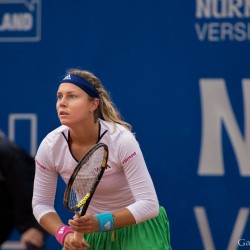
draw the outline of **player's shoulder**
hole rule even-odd
[[[134,134],[126,128],[123,126],[117,123],[110,122],[101,120],[101,126],[102,132],[107,130],[107,134],[109,138],[110,142],[115,142],[121,144],[126,143],[129,141],[134,141],[135,139]]]
[[[113,137],[121,135],[126,135],[133,134],[130,131],[123,126],[117,123],[101,120],[100,121],[101,127],[103,131],[107,130],[108,134]]]
[[[66,137],[68,134],[68,130],[69,130],[67,126],[63,125],[60,126],[48,133],[44,139],[47,143],[51,143],[55,142],[54,143],[59,140],[63,138],[63,133]]]

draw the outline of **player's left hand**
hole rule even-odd
[[[79,217],[75,216],[74,219],[70,219],[68,222],[71,228],[75,231],[77,231],[83,233],[89,234],[95,232],[99,230],[99,225],[97,217],[91,214],[88,214],[88,213],[81,217]]]

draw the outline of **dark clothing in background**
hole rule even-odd
[[[6,138],[0,137],[0,199],[1,203],[0,208],[0,245],[8,239],[13,229],[18,229],[21,234],[31,227],[34,227],[41,231],[45,234],[45,232],[39,225],[33,215],[32,206],[33,185],[35,170],[35,166],[34,159],[22,149],[17,146]]]

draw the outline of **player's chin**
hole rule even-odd
[[[71,123],[69,119],[67,119],[59,117],[60,123],[63,125],[69,126]]]

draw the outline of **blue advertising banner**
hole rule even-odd
[[[250,0],[240,0],[152,1],[148,0],[126,1],[89,1],[77,0],[73,1],[13,0],[6,1],[0,0],[0,86],[0,128],[9,138],[34,155],[42,139],[59,124],[55,108],[57,88],[59,81],[67,69],[75,67],[87,69],[98,75],[125,119],[131,124],[142,149],[148,168],[153,179],[160,203],[166,208],[170,222],[172,247],[176,250],[225,249],[229,250],[250,248],[249,198],[250,180]],[[66,223],[73,216],[63,206],[62,197],[65,186],[60,179],[55,207]],[[62,249],[51,235],[46,242],[47,249]],[[9,241],[15,240],[19,237],[14,233]]]

